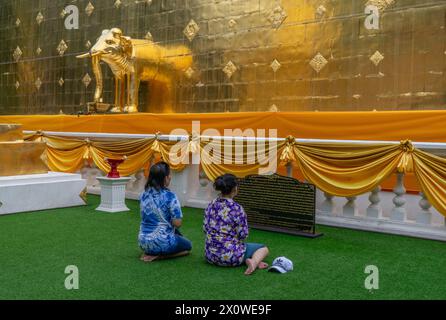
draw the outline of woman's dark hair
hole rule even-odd
[[[237,177],[232,174],[225,174],[221,176],[220,176],[215,180],[214,184],[214,188],[222,193],[222,195],[230,195],[234,188],[238,186],[238,182]]]
[[[147,183],[146,184],[145,189],[147,190],[152,187],[158,190],[165,188],[165,178],[170,175],[170,169],[169,165],[165,162],[158,162],[150,168],[150,171]]]

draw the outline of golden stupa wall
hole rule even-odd
[[[289,111],[414,110],[443,108],[445,104],[445,74],[446,49],[445,25],[446,3],[439,0],[187,0],[18,0],[2,0],[0,6],[0,114],[75,113],[85,110],[86,104],[94,99],[95,81],[90,59],[78,60],[75,56],[88,51],[95,43],[103,29],[120,28],[124,35],[137,39],[151,39],[159,46],[188,46],[193,57],[192,67],[168,78],[171,82],[169,89],[155,84],[141,86],[139,111],[156,112]],[[374,4],[381,9],[379,30],[368,30],[364,26],[366,4]],[[106,64],[101,62],[104,76],[104,102],[114,103],[113,76]],[[62,10],[70,4],[79,8],[79,30],[67,30],[64,24],[68,14]]]
[[[21,125],[17,124],[0,124],[0,155],[1,159],[0,172],[0,177],[5,176],[11,176],[48,173],[48,169],[44,161],[44,155],[46,144],[41,141],[29,142],[23,140],[23,135]]]

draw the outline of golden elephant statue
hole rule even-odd
[[[79,58],[91,57],[93,69],[96,80],[96,88],[94,96],[94,103],[103,103],[103,78],[100,66],[101,60],[108,64],[115,76],[115,98],[113,112],[138,112],[138,97],[140,81],[149,81],[149,89],[153,98],[149,105],[168,111],[172,107],[173,85],[179,74],[182,74],[192,66],[193,60],[191,52],[186,46],[166,47],[158,45],[150,40],[134,39],[123,35],[122,31],[116,27],[110,30],[104,30],[95,44],[88,53],[76,57]]]

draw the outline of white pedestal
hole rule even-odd
[[[86,203],[81,196],[86,187],[86,180],[82,179],[80,174],[71,174],[55,172],[50,172],[46,174],[23,175],[15,176],[6,176],[0,177],[0,215],[16,213],[77,206],[85,205]]]
[[[109,212],[113,213],[118,212],[130,211],[130,209],[126,206],[125,201],[125,196],[126,184],[132,179],[129,177],[114,178],[100,177],[96,177],[100,183],[101,187],[101,205],[95,210],[100,211]]]

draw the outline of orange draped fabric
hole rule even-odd
[[[23,124],[23,130],[39,130],[65,132],[127,133],[132,134],[154,134],[159,131],[167,135],[174,129],[180,128],[192,133],[192,121],[200,121],[200,127],[202,131],[211,128],[217,129],[223,134],[225,129],[277,129],[278,138],[292,135],[299,138],[318,139],[398,141],[408,139],[413,141],[434,142],[446,142],[446,111],[437,111],[390,111],[368,112],[255,112],[231,113],[179,114],[149,114],[145,113],[120,115],[92,115],[86,116],[54,115],[32,115],[0,116],[0,123],[18,123]],[[413,173],[408,173],[404,183],[409,191],[420,191],[419,186]],[[383,189],[392,189],[394,185],[394,176],[383,182]]]
[[[191,155],[200,155],[202,169],[211,181],[223,173],[232,173],[241,178],[251,174],[276,173],[276,164],[294,164],[305,179],[314,184],[324,192],[337,196],[346,197],[359,195],[371,191],[396,172],[403,173],[414,173],[424,194],[433,206],[446,217],[446,159],[415,149],[410,140],[402,140],[399,144],[381,143],[363,145],[350,143],[297,143],[292,136],[277,143],[271,142],[255,145],[255,149],[246,141],[242,144],[231,141],[228,146],[223,146],[220,139],[207,142],[200,140],[198,135],[191,135],[188,140],[178,142],[162,141],[157,138],[139,139],[123,139],[112,141],[81,139],[69,139],[41,134],[26,136],[27,140],[41,140],[47,143],[46,158],[49,168],[55,171],[73,172],[80,169],[85,159],[91,159],[102,171],[108,171],[109,167],[103,158],[117,156],[125,156],[129,158],[118,168],[124,176],[136,172],[145,167],[155,154],[160,154],[163,159],[172,165],[174,170],[182,170],[189,162]],[[231,150],[239,148],[238,154],[222,152],[227,147]],[[268,171],[262,170],[266,164]],[[272,158],[274,163],[272,167],[270,165]]]
[[[60,115],[48,116],[41,115],[31,116],[0,116],[0,123],[15,123],[22,124],[24,130],[42,130],[47,131],[146,134],[162,133],[169,134],[175,129],[182,129],[184,135],[195,130],[202,135],[208,135],[206,129],[217,129],[221,135],[225,134],[224,129],[276,129],[278,137],[293,135],[300,138],[316,139],[396,141],[408,139],[420,142],[446,142],[446,111],[390,111],[388,112],[339,112],[251,113],[189,114],[142,114],[75,116]],[[279,145],[277,152],[285,162],[294,162],[300,175],[311,181],[323,190],[341,196],[346,196],[366,192],[380,183],[385,189],[394,185],[385,185],[396,169],[405,171],[410,185],[421,188],[431,203],[442,213],[446,215],[446,164],[444,159],[411,147],[407,150],[409,142],[400,146],[390,145],[365,145],[293,144],[289,142]],[[108,171],[108,166],[103,159],[105,156],[126,154],[130,159],[120,168],[124,175],[132,173],[141,168],[146,167],[150,159],[158,154],[164,159],[170,158],[175,142],[162,142],[155,139],[122,140],[113,142],[74,140],[52,137],[46,137],[48,148],[45,156],[49,165],[52,170],[72,172],[78,170],[86,158],[95,162],[101,170]],[[222,172],[233,172],[240,176],[259,170],[258,163],[245,166],[224,165],[213,165],[205,157],[201,167],[211,179]],[[183,158],[201,150],[203,146],[192,140],[183,142]],[[178,170],[184,169],[184,164],[172,163],[173,169]],[[200,121],[200,127],[192,127],[193,121]]]
[[[346,197],[359,195],[372,190],[395,172],[404,173],[414,173],[423,193],[432,205],[441,213],[446,216],[446,159],[414,148],[410,140],[401,141],[400,145],[382,144],[369,145],[314,143],[295,143],[294,138],[289,137],[280,155],[282,161],[288,163],[295,163],[304,177],[320,189],[332,195]]]
[[[408,139],[413,141],[436,142],[446,142],[446,111],[390,111],[368,112],[254,112],[232,113],[180,114],[151,114],[143,113],[135,114],[74,116],[66,115],[36,115],[0,116],[0,123],[17,123],[22,124],[24,130],[36,130],[68,132],[126,133],[131,134],[155,134],[158,130],[163,134],[169,134],[174,129],[180,128],[192,133],[192,121],[200,121],[200,130],[212,128],[219,130],[222,136],[225,129],[277,129],[278,138],[292,135],[299,138],[318,139],[359,140],[374,140],[397,141]]]

